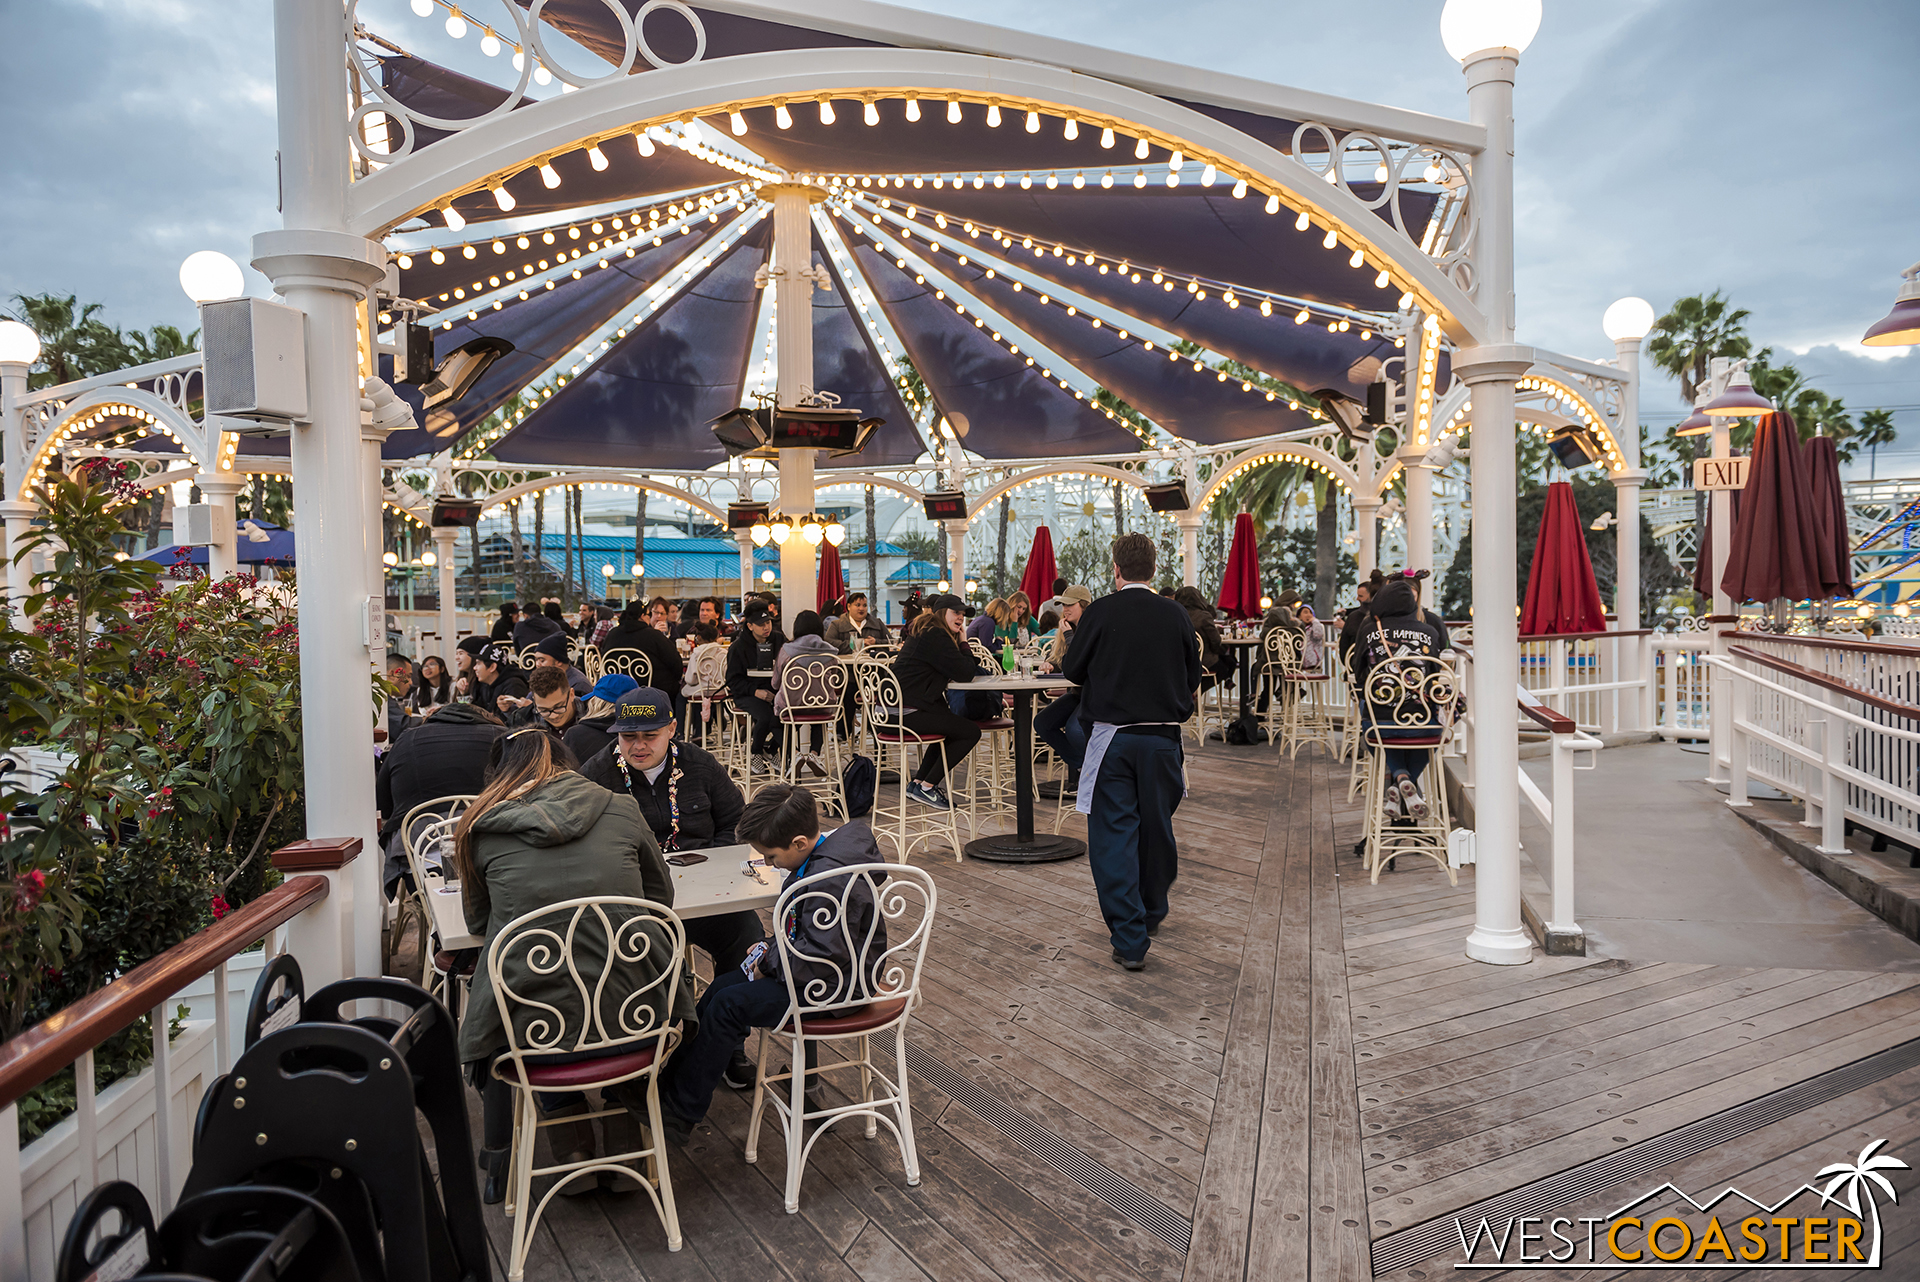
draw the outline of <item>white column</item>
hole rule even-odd
[[[1359,578],[1364,581],[1377,566],[1378,556],[1378,537],[1377,514],[1384,501],[1376,495],[1355,494],[1350,497],[1354,513],[1356,540],[1355,552]]]
[[[5,543],[0,549],[6,560],[4,580],[12,609],[25,616],[21,604],[30,593],[31,566],[29,559],[14,563],[13,556],[19,540],[25,537],[38,508],[35,503],[20,497],[26,483],[25,413],[19,403],[28,391],[29,365],[14,362],[0,363],[0,436],[4,445],[4,493],[0,493],[0,519],[4,519]]]
[[[773,200],[773,264],[770,274],[774,283],[777,368],[777,405],[796,406],[813,388],[812,246],[811,202],[825,192],[796,183],[764,187],[761,194]],[[799,612],[816,608],[814,547],[795,532],[780,547],[780,595],[783,628],[789,628]],[[814,510],[814,449],[781,449],[778,492],[773,512],[798,517]]]
[[[1705,781],[1718,785],[1731,782],[1732,716],[1735,684],[1722,665],[1713,667],[1710,690],[1710,732],[1709,773]],[[1722,489],[1710,492],[1710,523],[1712,546],[1710,613],[1720,620],[1735,615],[1733,598],[1722,587],[1729,556],[1733,524],[1731,491]],[[1711,431],[1713,459],[1731,458],[1731,431],[1736,419],[1716,416]],[[1712,653],[1725,659],[1730,639],[1737,629],[1737,623],[1719,622],[1711,623]],[[1724,370],[1717,368],[1711,395],[1717,397],[1726,385]],[[1722,367],[1725,363],[1716,357],[1715,367]]]
[[[1180,532],[1182,563],[1182,580],[1184,585],[1199,587],[1200,580],[1199,532],[1205,520],[1205,511],[1194,509],[1177,513],[1175,520]]]
[[[1433,570],[1433,515],[1432,498],[1433,472],[1419,464],[1419,458],[1410,458],[1409,453],[1424,456],[1424,450],[1402,451],[1406,536],[1406,568]],[[1424,605],[1432,605],[1434,579],[1415,581],[1416,597]]]
[[[949,562],[947,569],[952,593],[963,594],[966,575],[966,545],[970,521],[965,519],[954,519],[943,522],[948,534]]]
[[[459,638],[456,595],[457,585],[456,547],[462,528],[453,526],[434,526],[431,531],[436,560],[439,606],[439,641],[437,649],[446,662],[451,663],[453,650]]]
[[[368,854],[351,865],[354,971],[378,975],[381,899],[371,733],[376,712],[370,681],[369,585],[356,341],[356,309],[369,287],[385,277],[385,248],[346,230],[347,143],[344,12],[337,6],[304,0],[275,0],[278,133],[284,230],[256,235],[252,260],[289,304],[307,313],[308,420],[294,427],[291,440],[292,477],[299,496],[295,535],[300,549],[299,614],[307,824],[309,837],[360,837]]]
[[[216,580],[237,573],[239,567],[236,528],[236,499],[245,482],[232,472],[216,471],[203,471],[194,478],[204,500],[213,509],[212,522],[214,543],[208,546],[208,576]],[[217,447],[219,432],[209,432],[210,436]]]
[[[754,547],[749,529],[742,529],[735,532],[735,538],[740,550],[740,596],[743,602],[746,596],[757,588],[753,559]]]
[[[1612,478],[1616,488],[1616,589],[1614,605],[1618,630],[1631,631],[1640,628],[1640,520],[1639,507],[1640,489],[1648,474],[1640,467],[1640,427],[1638,410],[1640,338],[1623,338],[1615,341],[1618,367],[1626,377],[1620,388],[1620,418],[1615,434],[1621,465]]]
[[[372,591],[370,606],[371,655],[374,671],[385,671],[387,630],[385,614],[386,568],[383,561],[384,545],[384,486],[382,480],[382,448],[391,430],[372,427],[371,415],[363,410],[360,417],[362,506],[366,519],[365,546],[368,559],[367,579]]]
[[[1485,50],[1466,61],[1471,119],[1487,130],[1487,146],[1473,163],[1473,182],[1481,213],[1474,258],[1478,279],[1477,299],[1488,320],[1488,345],[1456,352],[1452,369],[1471,386],[1474,624],[1473,748],[1476,779],[1476,923],[1465,944],[1468,957],[1495,964],[1521,964],[1531,960],[1532,946],[1522,924],[1519,881],[1517,706],[1518,669],[1516,540],[1515,383],[1532,366],[1531,350],[1511,344],[1515,329],[1513,249],[1513,81],[1518,59],[1508,50]]]

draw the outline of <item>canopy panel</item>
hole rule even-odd
[[[1017,356],[979,334],[969,319],[957,315],[949,303],[935,299],[933,287],[921,285],[867,245],[850,246],[860,273],[897,333],[943,415],[965,414],[971,427],[963,443],[968,452],[989,458],[1040,458],[1138,451],[1141,439],[1047,379],[1022,356]]]

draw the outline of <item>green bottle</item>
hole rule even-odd
[[[1009,673],[1013,672],[1016,662],[1014,648],[1010,640],[1004,643],[1001,658],[1002,667],[1004,672]]]

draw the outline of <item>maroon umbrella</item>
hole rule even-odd
[[[839,599],[846,594],[846,586],[840,558],[837,548],[833,543],[824,541],[821,545],[816,589],[817,603],[816,608],[823,610],[828,603]]]
[[[1218,600],[1219,607],[1231,618],[1242,619],[1259,618],[1262,614],[1256,537],[1252,517],[1243,511],[1236,516],[1234,534]]]
[[[1826,436],[1817,436],[1806,443],[1805,459],[1808,473],[1813,517],[1820,556],[1820,574],[1825,596],[1851,598],[1855,593],[1852,578],[1852,545],[1835,441]]]
[[[1584,537],[1581,520],[1570,482],[1551,483],[1535,547],[1519,629],[1522,636],[1605,631],[1606,617]]]
[[[1053,596],[1053,584],[1057,574],[1055,557],[1049,528],[1041,524],[1036,530],[1020,585],[1020,591],[1026,595],[1030,604],[1036,607]]]
[[[1801,457],[1798,429],[1789,413],[1777,412],[1759,417],[1748,474],[1734,527],[1721,587],[1735,601],[1826,599],[1830,594],[1820,575],[1820,553],[1808,474]]]

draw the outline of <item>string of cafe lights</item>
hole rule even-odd
[[[494,292],[476,294],[469,302],[464,314],[467,320],[477,320],[481,309],[498,311],[514,303],[528,301],[536,290],[551,291],[561,280],[582,278],[588,270],[609,268],[616,257],[633,258],[638,250],[632,245],[624,245],[610,239],[596,250],[590,250],[581,258],[565,258],[544,270],[520,279],[517,294],[510,277],[505,283],[498,277],[489,277],[484,288]],[[699,222],[718,222],[720,214],[743,207],[744,202],[735,202],[688,214],[674,222],[659,225],[660,236],[655,236],[654,245],[664,243],[665,234],[686,234]],[[437,323],[444,329],[451,329],[461,308],[456,305],[421,317],[419,322],[430,326]],[[457,300],[463,295],[463,290],[457,286],[452,292]],[[382,312],[381,319],[384,324],[390,319],[389,313]]]
[[[415,259],[424,256],[436,267],[456,256],[471,261],[477,259],[484,247],[496,256],[508,255],[511,246],[523,251],[531,250],[535,242],[552,246],[563,238],[576,243],[586,237],[626,240],[647,235],[653,227],[641,228],[643,218],[649,225],[681,217],[697,208],[701,210],[730,199],[742,199],[751,192],[745,183],[681,193],[668,200],[657,199],[609,215],[604,213],[541,228],[481,236],[477,239],[398,252],[395,259],[402,270],[411,270]]]
[[[1010,354],[1023,359],[1027,367],[1033,368],[1049,381],[1133,434],[1143,442],[1157,448],[1162,444],[1152,433],[1109,407],[1100,404],[1031,353],[1024,352],[997,329],[988,329],[985,316],[977,314],[972,317],[975,327]],[[855,228],[873,239],[894,258],[896,266],[905,269],[908,260],[904,255],[912,251],[897,242],[889,243],[877,232],[869,232],[864,225],[856,220],[850,220]],[[915,274],[916,284],[927,285],[924,270],[938,270],[915,258],[914,263],[923,270]],[[948,302],[944,287],[937,281],[933,289],[935,301]],[[964,317],[968,314],[964,303],[952,301],[957,314]],[[1047,349],[1035,344],[1041,358],[1048,357]],[[1009,328],[1018,329],[1011,321],[1000,318]],[[1159,428],[1167,436],[1178,440],[1175,434]],[[1035,342],[1021,330],[1021,336]],[[1054,358],[1072,364],[1054,354]],[[1086,378],[1076,369],[1074,374]],[[903,379],[897,378],[895,383],[903,383]]]
[[[544,401],[588,369],[619,340],[680,295],[682,291],[733,248],[745,234],[767,216],[769,207],[763,204],[721,232],[717,240],[680,263],[642,293],[640,304],[624,322],[619,315],[608,319],[519,391],[520,397]],[[531,410],[523,404],[489,430],[473,432],[462,449],[461,458],[475,457],[522,422]]]
[[[1010,261],[1016,248],[1031,252],[1036,258],[1055,257],[1097,268],[1101,275],[1114,274],[1134,285],[1142,285],[1150,275],[1151,283],[1170,293],[1181,285],[1200,302],[1216,291],[1230,309],[1238,309],[1243,303],[1258,304],[1263,316],[1292,314],[1295,325],[1324,319],[1328,332],[1346,332],[1358,325],[1362,339],[1370,338],[1378,323],[1366,312],[1315,305],[1289,296],[1165,268],[1145,269],[1131,261],[1067,247],[1058,241],[1049,247],[1044,240],[987,223],[950,219],[942,212],[930,210],[936,228],[952,237],[951,227],[958,220],[965,236],[976,240],[985,231]],[[868,220],[880,221],[867,203],[876,199],[857,192],[855,200]],[[901,216],[893,211],[891,198],[881,197],[875,203],[898,223]],[[908,203],[904,217],[907,223],[916,227],[920,207]],[[1403,291],[1395,305],[1400,310],[1412,305],[1412,294]],[[1349,260],[1349,266],[1366,266],[1364,257],[1358,249]],[[1376,287],[1386,287],[1389,274],[1383,269],[1375,278]],[[921,237],[937,244],[923,228]]]
[[[1194,372],[1213,372],[1219,382],[1238,381],[1243,392],[1262,395],[1269,403],[1281,399],[1280,393],[1243,376],[1237,376],[1204,358],[1209,357],[1220,359],[1217,354],[1203,351],[1188,355],[1169,347],[1167,351],[1169,361],[1191,360]],[[1107,323],[1090,311],[1085,316],[1092,328],[1111,328],[1122,341],[1139,341],[1144,351],[1153,352],[1158,347],[1153,340],[1133,335],[1128,329]],[[871,234],[856,214],[848,217],[852,225],[860,234]],[[1078,316],[1082,313],[1079,304],[1062,302],[1069,316]],[[903,250],[895,249],[895,266],[904,269],[907,261]],[[1289,410],[1297,411],[1303,407],[1297,396],[1287,396]],[[1055,302],[1050,294],[1039,291],[1036,295],[1043,307]],[[1112,420],[1127,423],[1126,419],[1103,407],[1096,406]],[[1022,282],[1014,278],[1011,286],[1014,292],[1026,292]],[[905,225],[889,213],[892,225],[900,227],[904,237]],[[1270,382],[1284,385],[1283,381],[1262,373],[1262,378]],[[928,238],[923,231],[922,240],[937,248],[939,242]],[[996,278],[996,270],[987,267],[985,274],[990,279]],[[964,255],[957,255],[961,266],[968,265],[969,259]],[[1315,419],[1321,417],[1317,407],[1308,406]],[[962,315],[965,311],[964,305],[956,302],[954,306]],[[936,290],[936,298],[946,302],[944,292]],[[925,277],[916,274],[916,283],[925,284]],[[888,226],[876,217],[872,221],[879,226]],[[984,325],[976,317],[976,327],[984,329]],[[993,336],[998,342],[1001,336],[996,332]]]

